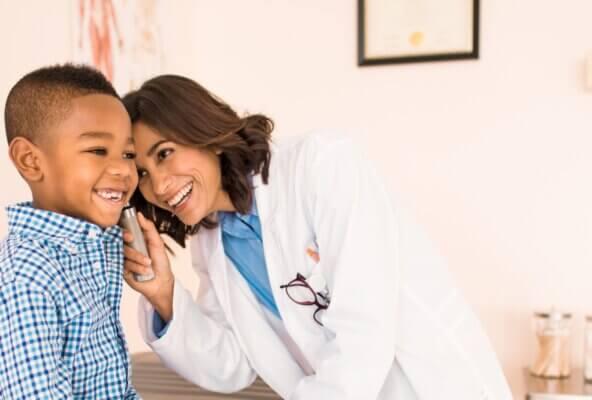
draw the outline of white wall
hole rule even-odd
[[[278,136],[297,134],[320,127],[344,127],[357,129],[393,189],[411,207],[450,262],[450,268],[485,325],[516,394],[521,393],[521,368],[531,360],[534,343],[529,321],[533,310],[555,305],[575,313],[574,363],[581,365],[583,315],[592,310],[588,286],[592,279],[592,218],[591,159],[592,93],[583,89],[583,58],[592,51],[591,1],[572,0],[562,8],[555,2],[498,0],[482,2],[481,33],[481,56],[479,60],[360,68],[356,66],[356,2],[339,0],[300,0],[201,1],[181,0],[172,2],[165,18],[167,72],[186,74],[200,82],[241,111],[264,112],[276,119]],[[0,94],[3,103],[10,86],[25,72],[44,64],[66,60],[70,55],[69,4],[67,0],[49,2],[0,0],[0,49],[3,55]],[[1,158],[0,168],[4,189],[0,193],[0,206],[28,197],[28,192],[5,156]],[[144,350],[136,328],[133,293],[125,293],[123,315],[132,351]],[[185,256],[177,267],[184,279],[190,279]],[[0,216],[0,235],[5,233],[5,215]],[[0,143],[0,152],[6,153],[6,144]]]

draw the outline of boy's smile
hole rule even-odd
[[[137,174],[134,162],[135,154],[129,117],[123,105],[116,97],[100,94],[90,94],[72,100],[65,119],[49,127],[42,137],[46,138],[38,145],[43,155],[43,179],[37,183],[34,192],[34,206],[85,220],[105,228],[117,223],[123,206],[127,203],[137,185]]]

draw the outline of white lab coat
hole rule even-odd
[[[153,307],[144,299],[140,300],[140,326],[145,340],[168,366],[190,381],[210,390],[222,392],[237,391],[251,384],[257,374],[284,398],[294,400],[367,400],[371,399],[510,400],[511,395],[496,357],[478,321],[455,287],[442,261],[416,227],[399,215],[381,180],[350,139],[327,133],[317,133],[273,150],[268,185],[264,185],[257,175],[254,180],[256,200],[262,227],[264,250],[272,291],[285,327],[316,372],[307,377],[267,321],[258,302],[243,279],[224,254],[220,229],[202,230],[191,239],[193,267],[201,279],[197,302],[179,281],[175,282],[172,320],[163,338],[156,338],[152,330]],[[279,286],[295,278],[299,272],[320,288],[326,284],[331,296],[330,309],[321,312],[324,328],[313,321],[315,307],[298,305],[290,300]],[[317,245],[321,257],[318,264],[308,255],[306,249]]]

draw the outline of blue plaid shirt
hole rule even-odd
[[[129,354],[120,322],[120,302],[122,291],[122,274],[123,256],[121,230],[116,226],[104,230],[94,224],[48,211],[33,208],[29,202],[7,208],[9,232],[7,238],[0,242],[0,399],[139,399],[131,384]]]

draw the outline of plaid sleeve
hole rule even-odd
[[[15,281],[0,287],[0,399],[29,399],[36,398],[59,399],[72,399],[72,392],[67,370],[61,362],[61,338],[58,319],[59,315],[57,306],[49,294],[34,284]]]

